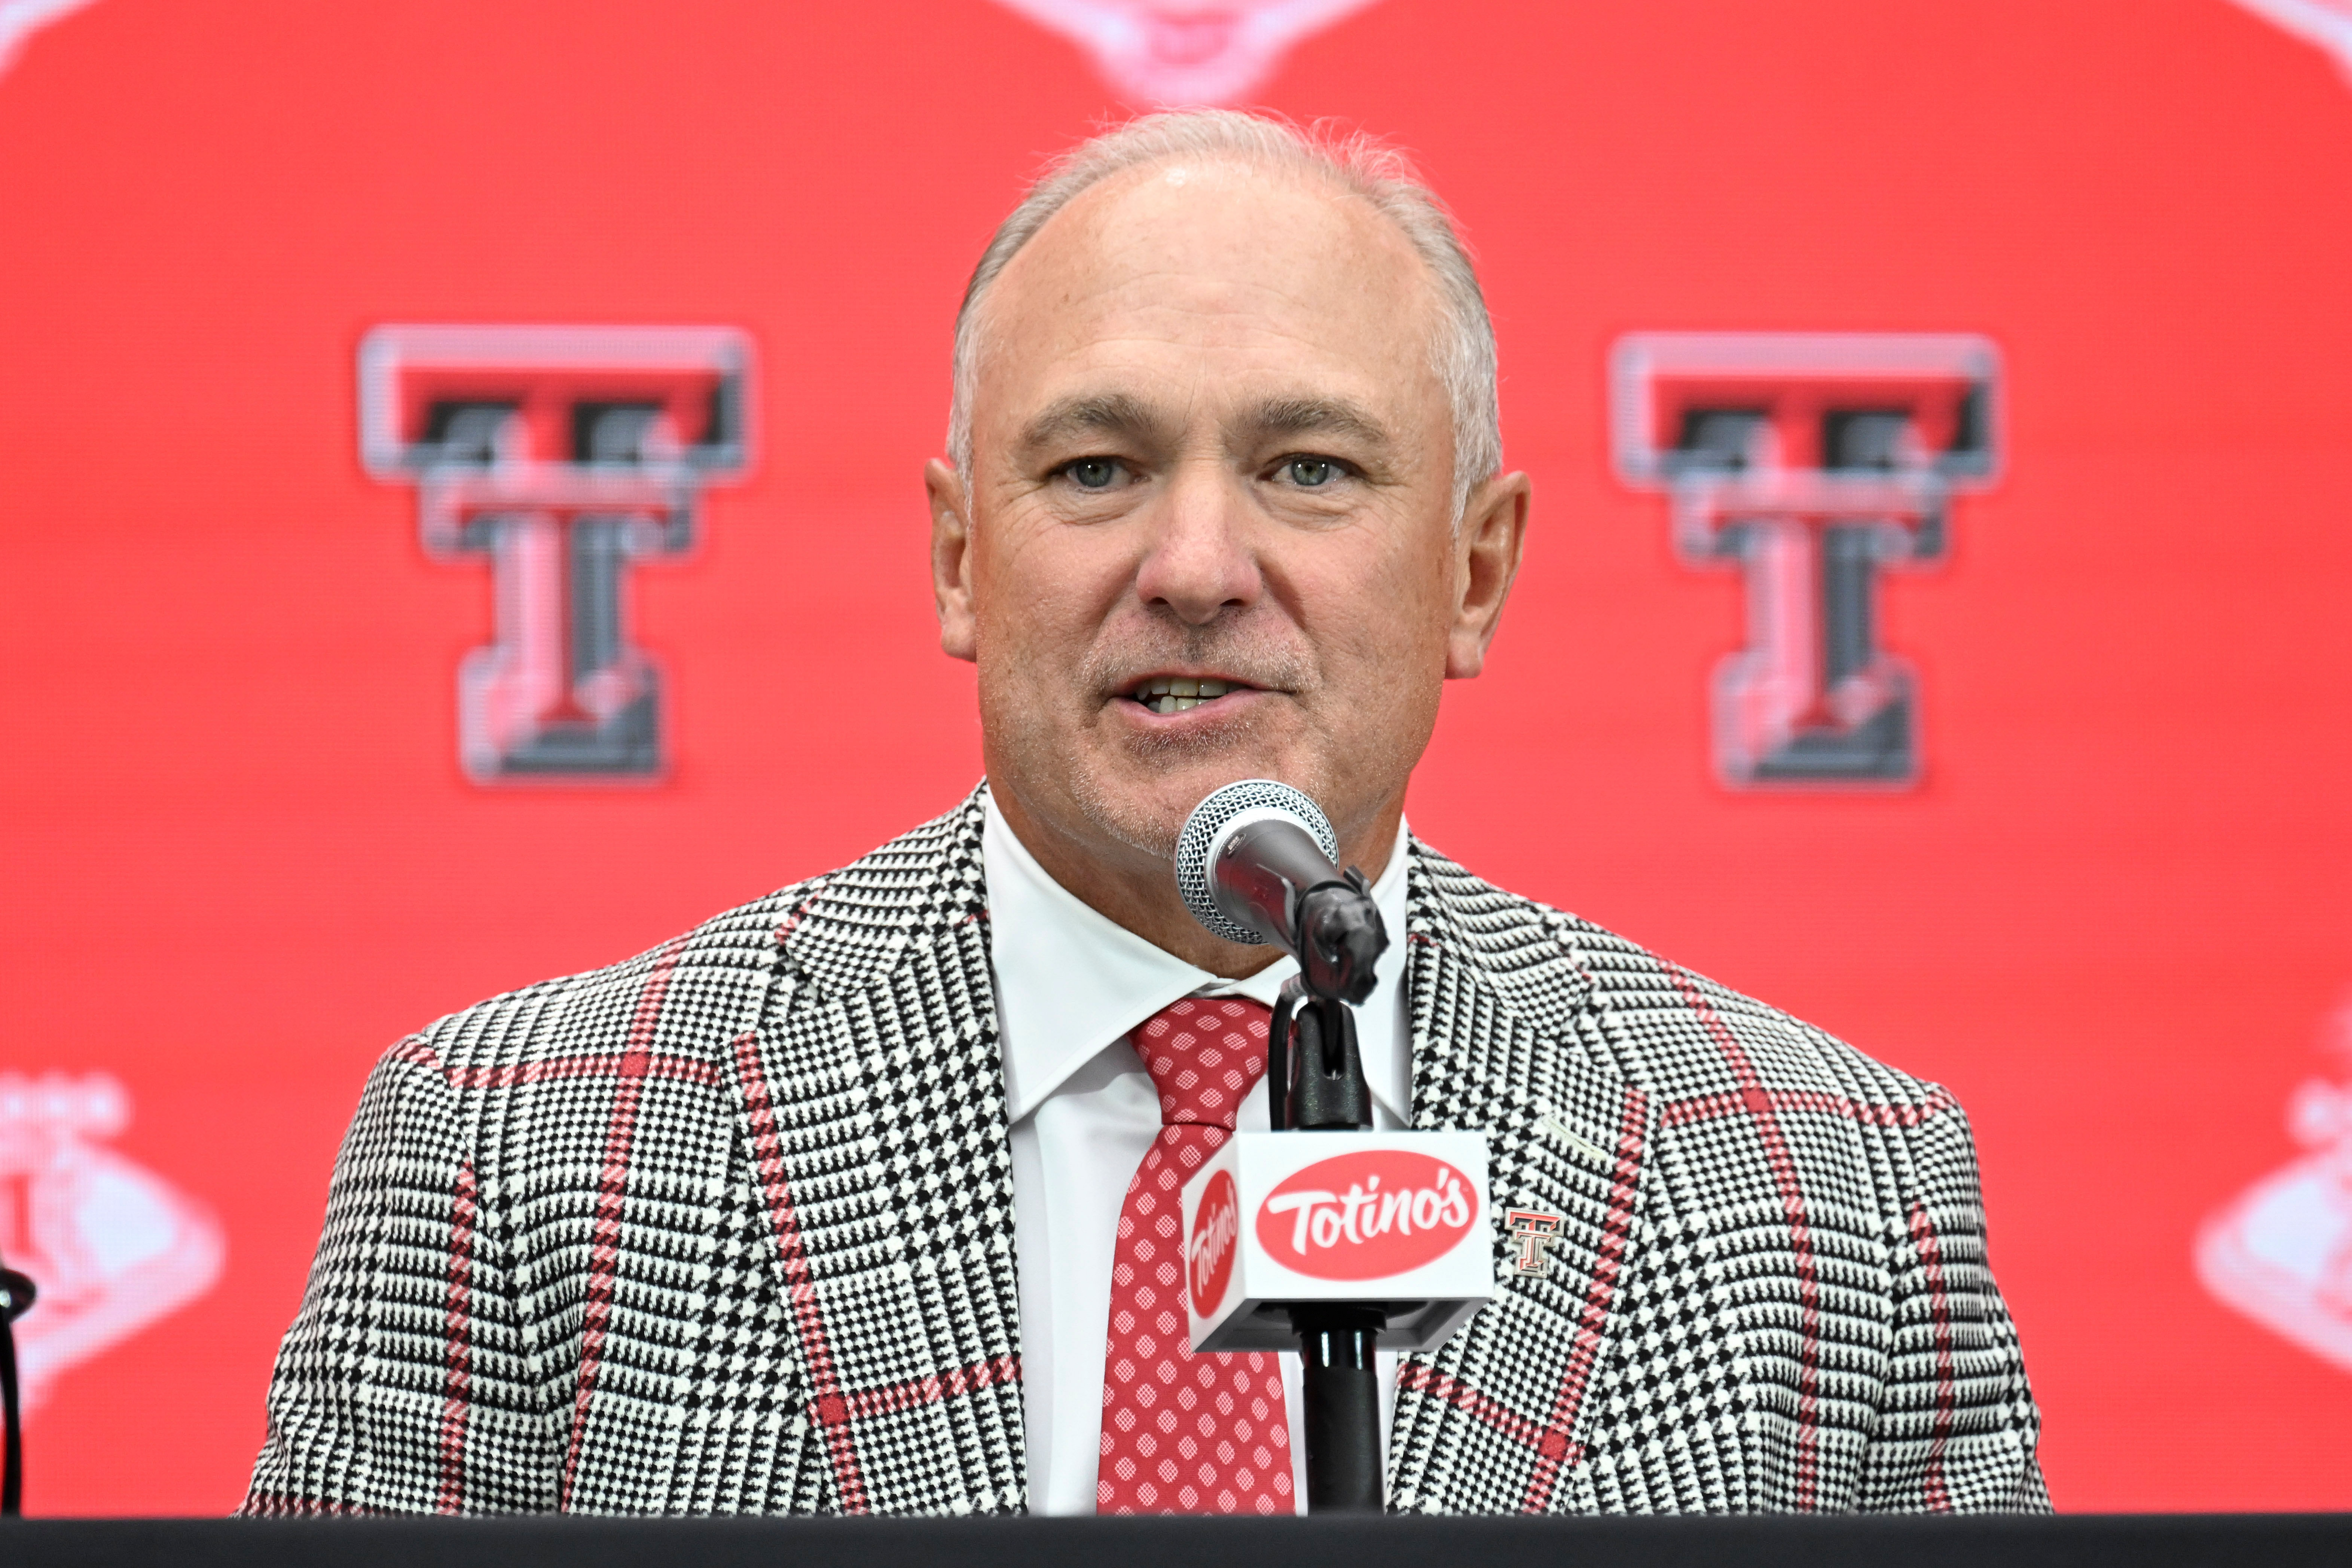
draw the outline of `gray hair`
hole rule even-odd
[[[1218,159],[1317,176],[1367,202],[1396,226],[1433,276],[1442,319],[1431,349],[1431,366],[1446,393],[1454,426],[1455,509],[1458,515],[1475,487],[1500,471],[1502,461],[1495,335],[1473,263],[1446,210],[1403,154],[1360,133],[1338,137],[1261,114],[1207,109],[1154,113],[1091,139],[1052,162],[995,232],[971,277],[956,321],[948,449],[958,470],[969,476],[981,307],[992,284],[1014,256],[1053,216],[1087,189],[1123,171],[1180,159]]]

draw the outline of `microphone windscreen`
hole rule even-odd
[[[1248,823],[1276,816],[1293,821],[1314,838],[1327,859],[1337,861],[1338,847],[1332,826],[1314,801],[1297,789],[1275,780],[1247,779],[1213,790],[1194,808],[1180,836],[1175,856],[1176,879],[1187,907],[1204,928],[1228,942],[1261,945],[1265,938],[1229,918],[1215,902],[1211,870],[1215,855],[1231,832]]]

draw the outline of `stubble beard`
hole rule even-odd
[[[1162,799],[1144,797],[1140,792],[1120,792],[1090,763],[1100,757],[1080,758],[1068,777],[1072,795],[1090,824],[1110,837],[1157,860],[1172,862],[1181,832],[1197,800],[1171,808]],[[1145,735],[1124,745],[1125,755],[1148,775],[1178,770],[1242,751],[1256,737],[1257,726],[1239,717],[1230,721],[1216,721],[1182,737]],[[1283,779],[1317,799],[1323,795],[1322,767],[1309,765],[1307,776]],[[1220,783],[1230,783],[1261,770],[1236,765]],[[1281,771],[1297,775],[1301,770],[1295,765]]]
[[[1244,714],[1221,718],[1212,710],[1180,735],[1148,732],[1125,738],[1114,747],[1101,746],[1099,731],[1069,745],[1051,733],[1024,732],[1015,748],[1025,764],[1042,764],[1060,773],[1069,795],[1089,825],[1108,838],[1158,861],[1172,862],[1178,839],[1197,799],[1171,807],[1151,788],[1160,775],[1231,754],[1243,754],[1265,733],[1262,721]],[[1312,658],[1288,647],[1251,646],[1254,640],[1187,629],[1181,650],[1159,662],[1219,668],[1259,689],[1295,694],[1307,689],[1314,679]],[[1140,673],[1158,666],[1129,652],[1116,654],[1091,652],[1076,671],[1073,686],[1081,701],[1100,701],[1099,693],[1120,689]],[[1306,748],[1290,748],[1283,780],[1318,800],[1328,799],[1329,763]],[[1228,775],[1201,792],[1252,774],[1250,764],[1237,763]]]

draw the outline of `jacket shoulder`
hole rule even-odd
[[[1898,1124],[1958,1109],[1945,1089],[1895,1069],[1816,1026],[1692,971],[1589,920],[1497,887],[1416,841],[1418,936],[1446,945],[1477,969],[1538,1026],[1570,1032],[1578,1014],[1589,1015],[1596,1026],[1583,1031],[1622,1079],[1666,1100],[1743,1089],[1752,1082],[1780,1092],[1822,1094],[1885,1110]]]
[[[782,963],[835,981],[893,962],[930,928],[952,922],[983,901],[978,856],[982,796],[977,790],[958,805],[836,869],[793,883],[710,918],[685,933],[617,963],[521,987],[445,1016],[394,1047],[393,1055],[425,1059],[463,1081],[493,1080],[551,1060],[625,1049],[632,1043],[669,1055],[717,1058],[743,1029],[752,1027]]]
[[[626,1050],[631,1042],[652,1045],[656,1029],[665,1053],[714,1056],[732,1036],[720,1028],[696,1029],[697,1019],[714,1024],[755,1011],[774,968],[781,931],[824,879],[819,877],[795,883],[714,916],[688,931],[633,956],[590,971],[548,979],[494,996],[434,1021],[387,1053],[415,1060],[424,1057],[458,1084],[577,1054]]]

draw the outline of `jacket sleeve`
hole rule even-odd
[[[1899,1215],[1892,1216],[1893,1342],[1886,1391],[1864,1464],[1860,1507],[1879,1511],[2047,1511],[2052,1507],[2036,1457],[2040,1420],[2027,1381],[2018,1335],[1988,1265],[1978,1164],[1969,1124],[1961,1110],[1938,1090],[1928,1102],[1944,1107],[1927,1117],[1911,1138],[1912,1165]]]
[[[422,1037],[394,1046],[373,1069],[336,1163],[322,1235],[300,1310],[281,1345],[269,1390],[267,1435],[242,1510],[246,1514],[508,1511],[551,1505],[552,1489],[543,1423],[528,1389],[502,1376],[521,1365],[510,1282],[446,1072]]]

